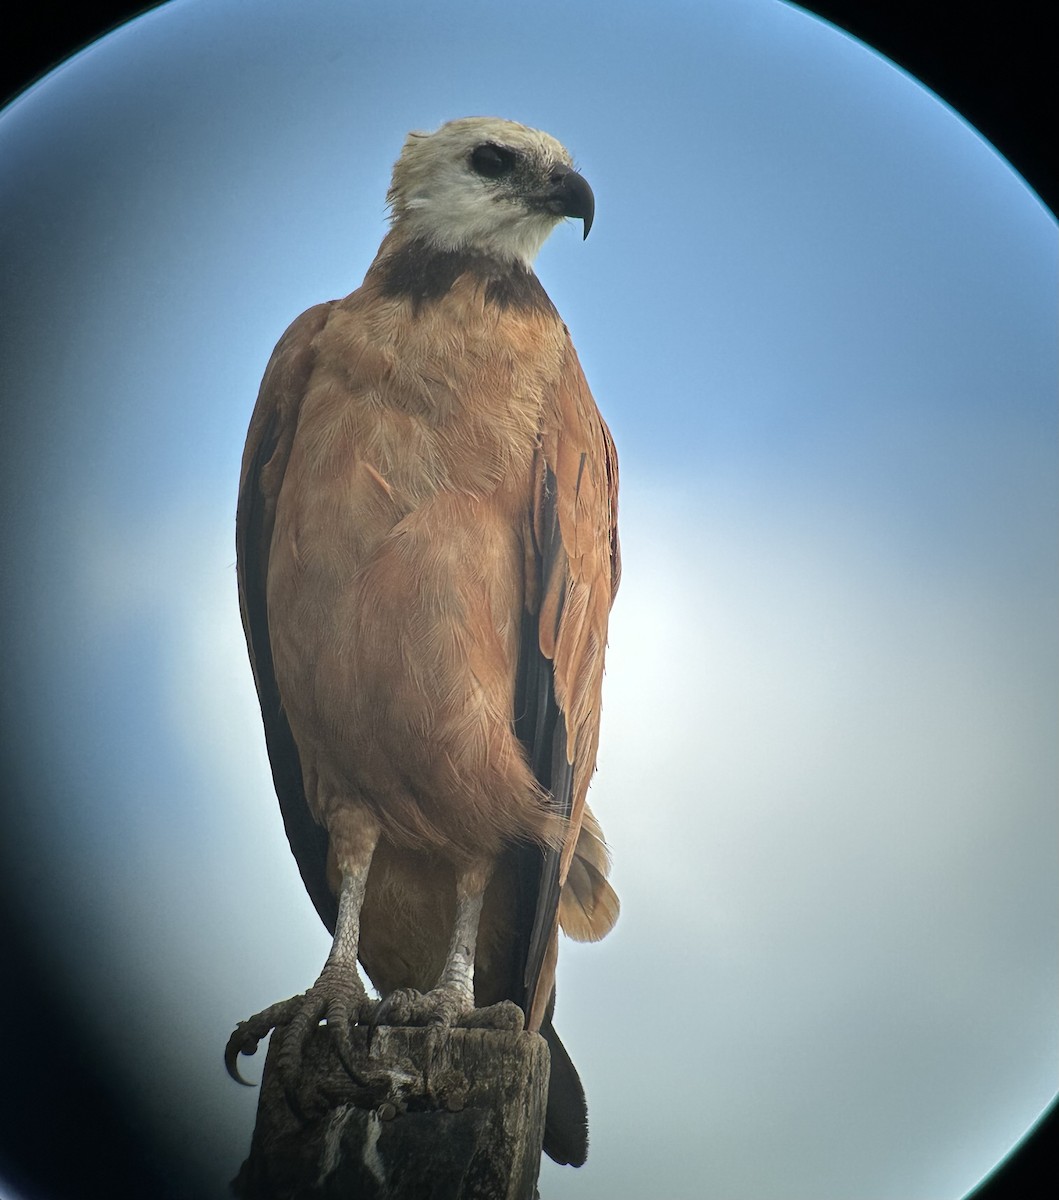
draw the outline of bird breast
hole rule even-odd
[[[335,809],[357,800],[373,807],[395,844],[484,847],[514,836],[550,837],[554,831],[512,728],[514,686],[524,594],[525,555],[538,434],[563,361],[562,326],[542,314],[497,314],[457,286],[446,300],[412,318],[402,304],[363,306],[359,293],[337,306],[318,337],[317,354],[278,501],[268,576],[268,618],[277,682],[302,761],[310,809],[327,825]]]

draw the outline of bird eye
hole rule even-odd
[[[489,143],[485,143],[476,147],[471,153],[470,160],[473,170],[480,175],[489,178],[498,178],[510,172],[515,164],[515,156],[513,152],[505,148]]]

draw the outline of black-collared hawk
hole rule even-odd
[[[344,1052],[352,1023],[492,1025],[540,1030],[550,1046],[552,1065],[544,1148],[555,1160],[580,1165],[587,1152],[586,1107],[578,1075],[551,1025],[558,929],[581,941],[607,934],[619,913],[601,830],[585,802],[596,759],[608,618],[619,575],[616,454],[565,327],[531,266],[544,240],[564,217],[580,218],[586,237],[593,218],[593,193],[561,144],[547,134],[502,119],[466,118],[408,137],[392,174],[390,228],[359,290],[301,314],[281,338],[265,371],[243,458],[237,517],[238,582],[242,614],[284,826],[308,893],[335,941],[314,986],[240,1024],[225,1053],[230,1072],[272,1027],[285,1025],[294,1070],[306,1035],[323,1019]],[[358,959],[382,999],[369,1000],[357,971]]]

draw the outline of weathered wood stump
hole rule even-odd
[[[354,1068],[368,1082],[356,1083],[342,1065],[324,1026],[307,1040],[301,1073],[291,1096],[285,1092],[274,1066],[283,1031],[273,1033],[265,1066],[251,1151],[231,1189],[240,1200],[534,1200],[539,1170],[549,1070],[548,1046],[538,1034],[461,1029],[379,1027],[373,1034],[368,1055],[366,1029],[353,1030]]]

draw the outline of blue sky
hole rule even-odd
[[[16,737],[40,784],[34,803],[12,817],[27,895],[38,877],[64,880],[54,899],[26,912],[85,998],[86,1026],[175,1157],[190,1157],[204,1195],[219,1196],[246,1151],[255,1097],[225,1080],[219,1052],[235,1020],[312,982],[328,947],[287,849],[273,796],[235,602],[233,528],[239,454],[261,371],[282,328],[306,306],[357,286],[384,232],[388,172],[407,130],[478,112],[544,127],[568,145],[598,195],[592,237],[558,229],[537,270],[568,324],[622,455],[625,577],[614,617],[595,805],[612,844],[624,915],[606,943],[563,949],[557,1024],[587,1084],[593,1127],[589,1165],[542,1175],[543,1196],[722,1195],[728,1200],[956,1200],[1012,1145],[1055,1092],[1056,300],[1056,223],[1006,163],[948,108],[863,46],[780,0],[641,5],[364,4],[174,0],[80,54],[0,114],[5,275],[5,509],[24,589],[10,598],[12,674],[28,698]]]

